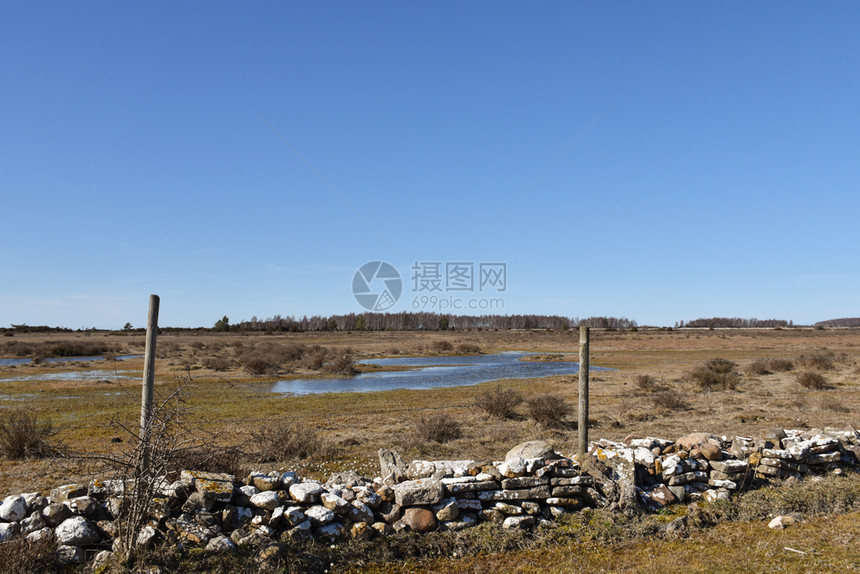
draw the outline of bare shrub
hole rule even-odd
[[[746,366],[746,372],[751,375],[764,375],[771,374],[771,371],[769,367],[769,361],[762,359],[758,359]]]
[[[802,356],[797,359],[797,364],[802,367],[809,369],[822,370],[829,370],[834,368],[834,364],[831,358],[826,356]]]
[[[723,390],[735,390],[740,380],[740,376],[736,369],[737,365],[732,361],[722,358],[716,358],[708,361],[703,365],[695,369],[687,375],[702,391]]]
[[[0,543],[0,574],[29,574],[36,573],[61,572],[63,568],[56,560],[57,543],[53,536],[45,537],[33,543],[22,536],[5,542]]]
[[[803,371],[797,375],[797,382],[804,388],[816,390],[822,390],[828,387],[826,380],[820,373],[809,371]]]
[[[241,463],[242,452],[236,446],[217,446],[205,444],[179,449],[170,453],[170,463],[167,468],[167,476],[172,479],[180,470],[191,470],[218,473],[224,473],[236,476],[242,475],[244,470]]]
[[[526,401],[526,409],[528,416],[544,428],[548,428],[562,425],[572,409],[565,401],[563,397],[559,395],[549,394],[543,394],[531,398]]]
[[[318,351],[305,354],[302,360],[303,367],[313,370],[320,370],[324,366],[326,355],[325,351]]]
[[[224,357],[217,356],[213,357],[207,357],[203,359],[203,367],[219,372],[228,370],[232,366],[233,362],[229,359]]]
[[[431,346],[432,350],[437,353],[449,352],[453,350],[453,344],[449,341],[442,340],[440,341],[434,341]]]
[[[793,370],[794,364],[791,360],[785,359],[770,359],[768,362],[768,368],[773,372],[787,372]]]
[[[498,385],[494,389],[485,391],[476,398],[475,406],[485,412],[488,416],[492,416],[502,418],[513,418],[517,416],[515,410],[524,400],[522,394],[513,389],[503,389]]]
[[[653,394],[650,398],[655,408],[662,410],[674,411],[687,410],[689,407],[688,403],[679,394],[668,391],[662,391]]]
[[[51,439],[57,434],[50,421],[40,421],[37,415],[29,410],[20,409],[5,413],[0,422],[0,451],[6,458],[16,460],[31,458],[43,458],[59,455],[59,448],[51,443]]]
[[[279,370],[284,361],[284,354],[282,350],[273,345],[264,345],[242,350],[237,360],[247,372],[257,375],[270,374],[276,374]]]
[[[653,392],[658,390],[658,385],[656,380],[653,376],[645,374],[641,374],[637,376],[636,383],[637,389],[643,392]]]
[[[439,412],[421,416],[412,427],[413,438],[418,442],[428,442],[445,443],[458,438],[462,437],[462,430],[460,424],[456,420],[446,413]]]
[[[475,343],[463,343],[459,343],[456,348],[456,352],[460,354],[466,355],[473,354],[481,354],[481,348]]]
[[[356,373],[355,365],[350,354],[344,354],[325,364],[323,370],[327,373],[333,374],[352,375]]]
[[[276,422],[263,427],[252,434],[253,442],[259,447],[258,457],[260,462],[271,462],[322,457],[327,456],[333,448],[323,441],[314,428],[297,424],[280,424]]]

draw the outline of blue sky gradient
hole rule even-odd
[[[8,3],[0,20],[0,178],[0,322],[107,328],[144,325],[149,293],[161,295],[161,325],[210,327],[217,319],[362,312],[351,292],[353,273],[366,261],[385,260],[402,272],[406,290],[393,311],[410,310],[410,268],[415,261],[506,262],[509,277],[502,313],[624,316],[656,326],[709,316],[780,318],[805,323],[860,314],[860,33],[860,3],[840,1],[824,3],[516,3],[276,2],[245,5],[216,2],[82,3]]]

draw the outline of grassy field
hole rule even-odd
[[[182,386],[185,422],[224,446],[238,447],[242,454],[233,463],[241,472],[256,468],[290,470],[319,479],[336,470],[353,469],[371,476],[378,474],[377,449],[396,448],[406,460],[418,458],[498,459],[521,441],[542,438],[569,455],[577,439],[573,420],[547,429],[526,416],[522,405],[513,419],[490,418],[474,404],[481,394],[498,387],[518,391],[526,398],[551,392],[576,409],[576,375],[529,380],[508,380],[460,388],[291,397],[271,393],[273,382],[290,377],[321,376],[346,355],[353,360],[380,357],[517,350],[546,354],[571,353],[565,360],[576,360],[579,332],[472,331],[468,332],[342,332],[240,335],[230,333],[164,334],[158,338],[157,394],[163,396]],[[695,430],[724,434],[753,434],[772,427],[806,428],[860,424],[860,330],[783,330],[592,331],[591,364],[616,369],[591,374],[591,437],[620,440],[631,434],[673,438]],[[720,545],[769,564],[758,571],[822,571],[831,554],[844,561],[852,551],[843,536],[857,536],[857,515],[839,517],[840,535],[826,523],[810,522],[793,531],[775,534],[760,530],[761,524],[710,529],[683,541],[632,540],[614,549],[610,561],[602,547],[584,547],[575,539],[537,550],[510,551],[480,558],[445,558],[440,562],[375,565],[377,572],[472,571],[634,570],[648,572],[686,556],[711,556],[695,564],[692,571],[733,571],[710,546]],[[139,409],[142,358],[66,364],[40,364],[0,367],[0,408],[26,408],[56,427],[55,440],[76,454],[112,453],[128,446],[129,436],[110,423],[113,418],[134,421]],[[5,459],[0,467],[0,494],[48,489],[71,479],[86,480],[93,467],[79,460],[42,459],[19,461]],[[122,333],[22,334],[0,340],[0,356],[12,356],[26,350],[35,354],[73,342],[105,346],[117,353],[143,353],[143,335]],[[300,459],[283,457],[264,464],[256,462],[272,455],[264,451],[260,436],[291,425],[305,432],[313,449]],[[725,389],[704,387],[691,373],[718,356],[737,363],[735,382]],[[460,436],[442,444],[426,440],[419,422],[442,412],[461,428]],[[81,379],[30,381],[26,377],[69,371],[96,371]],[[799,372],[819,372],[826,382],[823,388],[806,388],[798,382]],[[272,355],[293,357],[257,375],[254,360]],[[816,551],[805,556],[780,549],[814,538]],[[773,358],[790,360],[789,370],[767,368]],[[735,535],[745,530],[756,542]],[[761,547],[759,538],[774,541]]]

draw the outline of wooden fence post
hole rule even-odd
[[[588,450],[588,426],[589,404],[589,327],[581,325],[580,330],[579,361],[578,413],[578,452],[581,458]]]
[[[152,294],[150,298],[146,334],[145,359],[141,400],[140,433],[142,464],[141,472],[145,475],[149,469],[149,447],[155,368],[156,346],[156,340],[158,328],[159,296]]]

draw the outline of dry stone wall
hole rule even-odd
[[[674,440],[629,437],[622,442],[602,440],[590,444],[590,455],[582,459],[563,457],[542,441],[527,442],[512,449],[502,461],[449,460],[404,462],[395,451],[380,451],[381,476],[371,479],[352,472],[333,474],[326,483],[305,479],[292,472],[254,472],[240,480],[235,476],[185,470],[175,482],[165,482],[153,504],[150,522],[140,534],[138,544],[151,545],[164,542],[184,547],[201,547],[212,553],[232,552],[239,546],[273,547],[272,556],[283,539],[316,540],[332,543],[347,537],[366,538],[407,531],[460,530],[488,521],[505,528],[533,528],[587,507],[609,506],[623,512],[653,510],[676,503],[728,499],[736,492],[778,479],[800,480],[809,475],[846,472],[860,468],[860,435],[855,428],[814,430],[772,430],[759,437],[728,437],[699,432]],[[94,480],[87,486],[72,484],[55,488],[47,497],[39,493],[12,494],[0,503],[0,543],[22,536],[33,541],[53,536],[59,545],[58,560],[76,564],[93,557],[97,564],[110,559],[117,534],[116,519],[126,485],[117,482]]]

